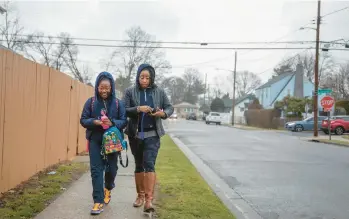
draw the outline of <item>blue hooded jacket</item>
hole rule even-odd
[[[146,105],[152,107],[150,108],[154,108],[154,103],[152,95],[153,88],[156,87],[155,82],[154,84],[155,78],[155,70],[151,65],[147,64],[144,64],[140,65],[137,71],[136,80],[136,85],[140,91],[140,105]],[[155,130],[156,130],[156,125],[155,118],[145,113],[140,113],[140,117],[138,126],[138,130],[142,137],[143,135],[144,137],[143,133],[148,131]],[[144,89],[143,90],[140,86],[139,81],[140,73],[144,70],[148,70],[150,74],[150,83],[148,88]]]
[[[111,86],[111,95],[107,98],[106,102],[107,110],[107,115],[113,124],[115,126],[121,131],[126,127],[127,123],[126,111],[124,103],[116,98],[115,87],[115,83],[113,78],[111,74],[107,72],[101,72],[98,76],[95,83],[95,100],[93,105],[93,109],[91,109],[92,105],[92,98],[88,99],[85,104],[81,116],[80,123],[83,127],[87,129],[86,132],[86,138],[89,140],[94,139],[92,140],[102,141],[102,137],[105,130],[100,126],[95,125],[93,122],[95,120],[99,120],[101,117],[101,110],[105,108],[105,106],[102,99],[99,95],[98,90],[98,86],[102,79],[109,79]],[[118,101],[118,108],[116,108],[116,101]]]

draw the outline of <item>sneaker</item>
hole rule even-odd
[[[105,204],[109,204],[109,203],[111,200],[111,191],[105,188],[104,191],[104,195],[105,199],[104,197],[104,202]]]
[[[103,210],[104,205],[100,203],[95,203],[91,211],[91,215],[98,215],[102,213],[104,209]]]

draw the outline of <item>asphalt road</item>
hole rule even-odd
[[[299,137],[288,134],[270,131],[247,131],[223,126],[207,125],[200,121],[192,121],[179,120],[167,122],[166,126],[169,133],[173,134],[181,140],[232,188],[240,195],[265,219],[349,219],[349,148],[302,141]]]

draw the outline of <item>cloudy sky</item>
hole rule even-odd
[[[125,30],[135,25],[140,26],[146,31],[162,41],[185,41],[218,42],[274,41],[282,37],[281,41],[306,40],[315,40],[315,31],[310,29],[304,30],[299,30],[301,26],[316,27],[310,23],[316,17],[317,1],[250,0],[196,0],[120,1],[29,1],[16,1],[15,5],[26,32],[41,31],[47,34],[55,35],[61,32],[68,32],[74,37],[113,39],[125,39]],[[218,71],[217,68],[226,69],[234,69],[234,50],[173,50],[167,49],[165,55],[173,67],[172,74],[182,74],[185,66],[197,67],[203,75],[207,72],[209,83],[214,84],[216,75],[224,79],[228,73],[224,71]],[[272,68],[282,59],[302,51],[303,50],[238,50],[238,57],[237,70],[247,70],[258,73],[264,82],[271,76]],[[325,17],[321,29],[321,40],[336,40],[342,38],[349,40],[349,8]],[[103,70],[100,65],[100,60],[106,59],[112,50],[104,48],[81,47],[80,59],[90,66],[96,73]],[[323,15],[349,6],[349,1],[323,1],[321,10]],[[349,51],[331,51],[330,53],[337,63],[349,60]],[[227,47],[243,47],[250,46],[236,44]],[[288,45],[272,45],[276,47],[285,47]],[[260,47],[266,47],[262,44],[251,46]],[[311,45],[299,45],[304,48]]]

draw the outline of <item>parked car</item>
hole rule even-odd
[[[170,119],[177,119],[178,117],[177,118],[177,113],[174,112],[170,117]]]
[[[345,133],[349,133],[349,116],[336,116],[330,120],[330,131],[336,134],[337,135],[341,135]],[[328,120],[323,120],[321,125],[321,129],[325,134],[329,134],[328,124]]]
[[[196,114],[194,113],[189,113],[186,117],[187,120],[197,120]]]
[[[221,119],[222,119],[220,115],[220,113],[216,112],[210,112],[208,116],[206,116],[206,124],[216,123],[214,124],[218,125],[221,125]]]
[[[290,131],[300,132],[305,131],[309,131],[314,130],[314,117],[310,117],[300,121],[295,121],[287,122],[284,127]],[[319,116],[318,119],[318,130],[322,129],[321,128],[321,125],[323,120],[327,119],[327,117],[323,116]]]

